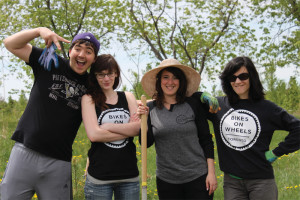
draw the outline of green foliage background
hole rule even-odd
[[[273,165],[275,173],[275,177],[278,188],[279,196],[279,200],[298,200],[300,196],[300,158],[299,151],[294,153],[280,157]],[[87,152],[90,147],[90,143],[87,137],[83,126],[81,126],[77,136],[73,145],[73,157],[72,161],[73,187],[74,200],[84,200],[84,189],[85,179],[82,177],[85,171]],[[17,122],[14,120],[0,120],[0,138],[1,136],[0,144],[1,148],[0,155],[0,179],[2,179],[11,149],[14,143],[13,141],[9,139],[16,126]],[[147,152],[147,191],[149,200],[158,200],[155,178],[156,160],[155,149],[153,145]],[[219,171],[217,151],[215,147],[215,164],[218,187],[214,195],[214,200],[223,200],[223,172]],[[276,131],[271,142],[270,148],[275,148],[278,143],[283,140],[287,133],[280,131]],[[136,138],[135,142],[137,147],[137,154],[139,169],[141,169],[141,153],[140,146]],[[300,119],[300,112],[298,112],[298,116]],[[210,131],[213,131],[212,127]],[[37,199],[36,197],[32,199]]]
[[[7,164],[12,147],[14,143],[10,138],[16,127],[17,123],[25,108],[27,100],[24,96],[20,96],[18,101],[11,99],[8,102],[0,101],[0,145],[1,149],[0,154],[0,179],[2,178]],[[279,194],[279,200],[284,200],[288,199],[293,200],[298,200],[300,196],[300,158],[299,151],[280,157],[273,165],[275,173],[275,178],[277,183]],[[75,200],[80,200],[84,199],[84,189],[85,180],[83,177],[85,171],[87,154],[88,150],[90,147],[90,142],[87,137],[83,125],[82,125],[79,130],[78,134],[73,145],[72,173],[73,175],[73,192]],[[153,200],[158,200],[155,180],[156,160],[155,148],[153,146],[148,149],[147,156],[148,169],[147,172],[147,185],[148,199]],[[222,188],[223,182],[223,173],[219,169],[217,152],[215,144],[215,162],[216,174],[218,182],[218,188],[215,193],[214,198],[216,200],[223,200],[223,194]],[[281,140],[282,142],[287,133],[283,131],[276,131],[273,136],[270,148],[271,149],[275,148]],[[137,154],[139,169],[141,169],[141,148],[136,137],[135,142],[137,149]],[[293,114],[300,119],[300,110],[299,110]],[[213,135],[213,129],[210,123],[211,132]]]
[[[209,81],[214,81],[227,62],[235,56],[244,55],[251,57],[262,73],[262,78],[266,79],[267,91],[272,89],[269,83],[272,79],[269,74],[281,67],[287,68],[296,67],[295,78],[299,77],[300,50],[300,1],[290,0],[214,0],[210,1],[202,0],[151,0],[147,1],[141,0],[49,0],[0,0],[0,47],[5,51],[2,43],[2,39],[21,30],[43,26],[49,28],[66,39],[71,40],[77,34],[81,32],[92,32],[101,42],[101,52],[108,52],[113,55],[119,53],[110,51],[112,43],[125,51],[139,68],[130,71],[134,79],[126,77],[134,91],[144,72],[156,66],[164,59],[171,57],[177,58],[180,62],[194,68],[201,74],[206,74]],[[20,72],[25,73],[29,80],[33,78],[31,69],[10,54],[0,55],[4,67],[11,73],[16,74]],[[61,56],[67,57],[69,44],[63,43]],[[44,41],[37,39],[31,43],[40,47],[44,47]],[[147,64],[141,67],[139,63],[141,57],[147,60]],[[28,81],[28,89],[24,92],[28,92],[32,81]]]
[[[210,1],[200,0],[114,0],[108,1],[100,0],[0,0],[0,49],[4,50],[2,42],[4,38],[21,30],[43,26],[47,27],[70,41],[78,33],[87,31],[94,33],[101,43],[101,51],[104,52],[111,48],[112,41],[117,41],[120,47],[126,51],[135,64],[137,68],[131,70],[131,77],[126,77],[131,85],[124,88],[132,91],[138,99],[144,93],[140,84],[140,80],[143,73],[156,66],[163,59],[170,57],[175,57],[183,63],[194,68],[201,74],[206,74],[209,80],[214,81],[227,62],[237,55],[246,55],[251,57],[262,73],[260,74],[266,90],[266,97],[300,118],[300,85],[297,81],[299,76],[300,51],[300,1],[290,0],[214,0]],[[0,86],[2,86],[4,78],[7,74],[3,74],[4,68],[11,74],[25,73],[29,80],[25,91],[17,92],[20,98],[16,101],[10,97],[6,101],[0,96],[0,178],[3,175],[13,142],[10,138],[27,103],[26,95],[31,87],[33,77],[31,69],[18,59],[9,54],[0,54],[1,75]],[[274,163],[274,167],[280,200],[298,200],[300,196],[300,158],[298,152],[283,157]],[[82,200],[84,181],[83,177],[86,161],[86,155],[90,145],[82,126],[73,146],[73,186],[75,199]],[[155,149],[151,147],[148,151],[148,199],[157,199],[155,180]],[[279,67],[286,68],[296,67],[295,75],[291,77],[288,82],[278,79],[274,74]],[[223,176],[218,166],[216,157],[216,164],[219,187],[215,194],[215,199],[222,199],[222,184]],[[271,148],[275,146],[285,138],[286,132],[276,132],[271,143]],[[67,58],[68,44],[62,44],[63,48],[61,55]],[[40,47],[44,47],[44,41],[37,39],[31,43]],[[149,61],[146,66],[140,66],[139,62],[142,57],[146,57]],[[222,91],[217,90],[215,84],[211,93],[216,96],[222,95]],[[139,146],[136,156],[140,156]],[[28,80],[21,76],[22,81]]]

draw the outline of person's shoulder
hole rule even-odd
[[[199,98],[200,99],[203,92],[202,92],[197,91],[193,93],[190,97],[195,98]]]
[[[41,52],[43,51],[43,49],[32,45],[32,53]]]
[[[153,107],[156,107],[156,100],[147,100],[147,106],[148,106],[151,111]]]
[[[262,106],[267,110],[276,112],[280,112],[284,110],[284,109],[279,106],[273,102],[269,100],[263,99],[264,100],[260,100],[259,102],[261,105]]]
[[[202,104],[201,100],[200,98],[202,93],[198,92],[195,92],[193,95],[185,98],[185,102],[189,104],[191,104],[195,106],[195,105],[199,106],[198,105]]]
[[[122,92],[119,93],[124,93],[126,97],[130,99],[134,99],[135,100],[136,99],[133,93],[126,91]]]
[[[132,103],[136,104],[136,102],[137,104],[136,99],[133,93],[126,91],[122,91],[124,92],[118,92],[119,94],[123,94],[125,97],[128,103]]]
[[[190,103],[196,103],[197,100],[201,101],[200,100],[200,99],[193,95],[194,96],[187,97],[185,98],[185,102]]]
[[[259,101],[258,102],[272,106],[277,106],[277,104],[276,104],[270,100],[264,99],[263,99]]]
[[[189,97],[186,97],[185,102],[186,103],[194,110],[198,112],[200,110],[205,109],[205,104],[201,103],[200,97],[199,99],[197,96],[193,96],[193,95]]]
[[[43,51],[43,49],[41,48],[35,47],[37,46],[32,46],[29,59],[29,63],[32,59],[38,59],[42,53]]]
[[[124,93],[126,94],[124,95],[128,95],[131,96],[129,95],[134,96],[132,92],[126,91],[119,91],[117,92]]]
[[[82,96],[82,100],[80,101],[85,102],[92,100],[92,96],[89,94],[85,94]]]

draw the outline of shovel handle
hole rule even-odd
[[[142,200],[146,200],[147,198],[147,114],[143,114],[142,116],[141,114],[141,144],[142,154],[141,152],[142,160]],[[144,95],[141,96],[141,101],[144,106],[146,106],[146,96]]]

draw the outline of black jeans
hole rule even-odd
[[[190,182],[185,183],[181,184],[174,184],[168,183],[156,177],[157,188],[158,194],[160,200],[212,200],[213,198],[213,194],[209,196],[209,191],[206,190],[206,185],[205,181],[206,181],[207,174],[204,175]]]

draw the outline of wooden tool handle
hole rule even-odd
[[[141,117],[141,144],[142,154],[141,152],[142,160],[142,200],[146,200],[147,198],[147,114],[143,114]],[[142,104],[146,106],[146,99],[145,95],[142,95],[141,100]]]

